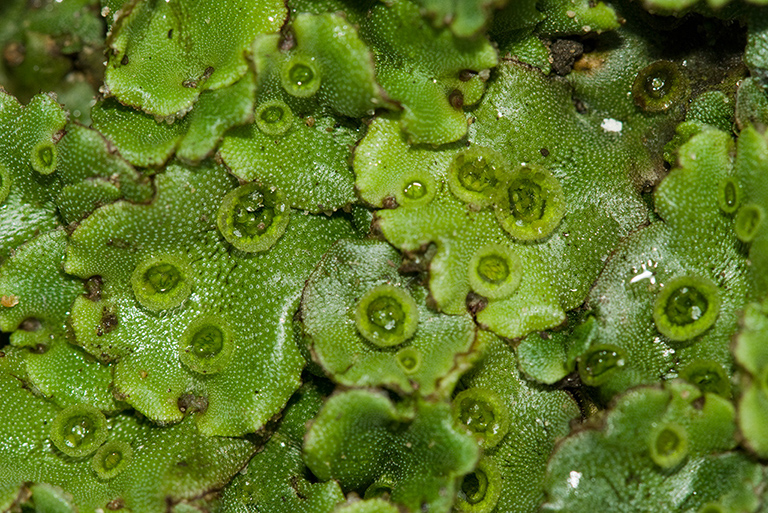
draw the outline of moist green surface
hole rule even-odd
[[[178,513],[445,513],[628,512],[755,513],[768,511],[768,352],[768,9],[761,0],[392,0],[221,0],[7,0],[0,10],[0,511]]]

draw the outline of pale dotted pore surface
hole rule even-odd
[[[0,266],[0,296],[12,296],[17,298],[18,304],[10,308],[0,307],[0,327],[3,331],[14,332],[10,337],[12,345],[26,348],[23,352],[27,371],[34,386],[58,405],[63,407],[82,402],[90,404],[104,410],[111,410],[116,407],[108,386],[112,379],[111,370],[107,367],[88,359],[81,349],[74,346],[66,339],[66,321],[74,298],[84,291],[80,281],[64,274],[60,269],[66,245],[66,235],[63,230],[56,230],[39,236],[17,249],[14,255]],[[36,319],[40,324],[34,332],[18,328],[26,319]]]
[[[405,505],[411,510],[447,511],[450,507],[458,477],[467,473],[474,467],[478,457],[478,448],[469,435],[453,426],[448,405],[417,400],[410,409],[398,411],[390,400],[382,394],[367,390],[351,390],[334,395],[327,401],[309,429],[304,442],[304,460],[311,471],[322,480],[337,479],[344,489],[352,489],[361,494],[370,486],[380,482],[391,490],[391,502]]]
[[[277,513],[313,513],[333,510],[334,505],[344,502],[344,494],[336,481],[312,482],[311,475],[302,458],[302,447],[308,424],[317,413],[326,397],[313,384],[304,384],[283,412],[280,426],[263,448],[232,481],[223,494],[221,513],[232,513],[255,509]]]
[[[254,38],[259,34],[277,31],[283,23],[287,12],[284,3],[274,0],[261,0],[254,2],[243,0],[229,0],[213,3],[183,0],[171,2],[140,3],[112,26],[111,51],[105,79],[106,87],[123,103],[136,106],[148,113],[163,117],[187,113],[203,90],[217,89],[233,84],[247,72],[245,54]]]
[[[7,189],[7,195],[0,200],[0,263],[7,257],[11,250],[30,239],[37,233],[44,233],[60,225],[53,199],[60,188],[55,173],[43,176],[32,168],[31,151],[40,141],[52,141],[54,136],[65,126],[66,112],[48,95],[38,95],[32,98],[27,106],[22,107],[15,98],[0,90],[0,128],[4,134],[0,141],[0,165],[4,168],[0,178],[9,181],[9,185],[0,184],[0,191]]]
[[[402,250],[414,251],[433,241],[438,249],[430,264],[430,290],[440,309],[451,314],[465,311],[466,297],[470,290],[468,267],[475,253],[486,244],[503,244],[522,261],[522,281],[517,291],[504,299],[489,299],[488,304],[477,316],[479,322],[500,335],[514,337],[556,326],[565,320],[565,312],[582,303],[611,252],[621,239],[646,220],[647,210],[633,184],[632,163],[638,151],[618,143],[596,123],[592,124],[575,111],[566,88],[548,79],[539,71],[511,62],[502,62],[474,114],[475,118],[469,129],[469,144],[494,150],[514,169],[522,164],[542,166],[551,172],[561,185],[565,202],[565,215],[549,236],[525,243],[516,240],[500,227],[491,207],[483,209],[472,208],[454,196],[445,183],[447,170],[453,156],[465,146],[432,151],[409,146],[392,122],[384,118],[378,119],[356,150],[355,163],[358,184],[365,200],[378,205],[388,196],[399,197],[398,187],[412,178],[414,165],[430,173],[439,190],[431,201],[416,205],[403,204],[400,208],[379,211],[379,224],[386,238]],[[382,170],[387,172],[387,180],[373,177]]]
[[[492,448],[484,450],[484,457],[490,458],[505,477],[501,483],[498,503],[494,512],[525,513],[536,509],[540,503],[543,492],[542,484],[550,454],[554,448],[556,440],[569,432],[571,420],[580,416],[579,408],[570,395],[561,390],[544,390],[523,379],[517,370],[518,366],[517,356],[505,342],[489,332],[480,332],[487,347],[484,357],[475,368],[463,376],[457,390],[469,390],[490,391],[503,400],[509,416],[506,421],[509,428],[505,436]]]
[[[657,511],[665,513],[684,511],[703,511],[704,505],[714,502],[721,504],[726,511],[756,511],[758,502],[756,489],[761,473],[759,466],[742,454],[730,452],[736,447],[734,409],[728,400],[709,393],[705,396],[692,385],[673,381],[665,387],[639,387],[622,396],[611,410],[606,411],[604,423],[574,433],[558,445],[552,456],[544,482],[548,498],[541,510],[548,512],[590,511],[599,508],[622,511]],[[672,468],[662,468],[651,456],[649,444],[657,440],[648,435],[665,426],[670,426],[688,439],[686,457]],[[698,483],[708,483],[702,488]]]
[[[739,314],[750,286],[747,276],[747,260],[740,250],[732,226],[732,220],[720,210],[718,202],[719,181],[730,173],[732,142],[730,136],[720,131],[710,130],[697,135],[680,148],[680,168],[673,170],[657,188],[655,199],[656,208],[663,221],[654,223],[630,236],[620,244],[589,296],[588,303],[594,309],[599,328],[595,344],[613,344],[625,353],[625,365],[621,372],[614,373],[600,388],[604,398],[642,383],[654,383],[662,376],[673,379],[686,366],[698,360],[711,360],[719,363],[730,377],[734,365],[730,350],[732,334],[737,330]],[[719,312],[712,325],[702,333],[685,341],[670,340],[658,330],[653,317],[653,306],[662,289],[672,281],[686,276],[699,277],[716,285],[720,299]]]
[[[73,235],[66,260],[67,271],[85,277],[99,274],[104,281],[101,301],[77,298],[72,315],[77,342],[103,361],[119,358],[115,372],[116,392],[138,410],[159,423],[176,422],[182,418],[178,399],[203,412],[196,419],[204,434],[237,436],[257,429],[282,408],[299,383],[299,376],[304,362],[294,342],[292,321],[304,282],[323,252],[338,238],[351,235],[351,228],[343,219],[292,213],[286,232],[269,251],[250,255],[239,251],[227,243],[215,227],[215,215],[222,197],[234,186],[232,179],[221,167],[209,165],[193,171],[174,165],[156,178],[157,196],[152,204],[139,206],[120,203],[102,209],[87,219]],[[179,307],[154,313],[143,308],[134,296],[129,281],[134,266],[149,255],[170,253],[181,255],[189,264],[193,283],[191,295]],[[213,375],[202,375],[186,368],[179,360],[179,339],[196,318],[218,315],[234,333],[232,354],[225,368]],[[104,321],[116,320],[116,325]]]
[[[342,240],[333,246],[324,257],[309,279],[302,298],[302,318],[315,360],[326,370],[334,381],[348,386],[365,387],[382,386],[406,394],[418,393],[424,396],[447,395],[458,377],[469,365],[470,353],[474,348],[476,330],[470,315],[446,315],[430,310],[426,305],[427,290],[407,276],[400,275],[396,270],[402,258],[391,246],[383,242]],[[412,309],[405,308],[407,314],[418,318],[413,334],[388,347],[376,344],[362,334],[359,323],[372,323],[357,311],[363,298],[373,290],[391,287],[413,301]],[[410,321],[405,317],[400,321],[404,328]]]
[[[198,433],[191,418],[175,426],[165,428],[141,421],[130,415],[119,415],[108,420],[108,440],[124,441],[132,447],[133,455],[127,466],[115,477],[107,481],[98,479],[91,466],[91,457],[69,458],[57,451],[49,439],[50,425],[60,409],[44,399],[34,395],[23,385],[26,381],[18,351],[6,351],[0,362],[0,388],[3,392],[3,399],[0,403],[0,459],[6,463],[0,470],[0,508],[5,509],[15,501],[23,482],[47,483],[62,488],[72,495],[74,505],[81,511],[104,510],[109,502],[119,499],[133,511],[162,511],[169,499],[174,502],[200,494],[212,488],[223,486],[249,458],[254,449],[250,441],[204,436]]]

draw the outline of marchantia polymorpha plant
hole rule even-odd
[[[663,0],[596,2],[577,0],[361,0],[226,0],[219,2],[127,0],[8,0],[0,6],[0,413],[0,510],[16,512],[458,512],[766,512],[765,462],[768,457],[768,144],[767,7],[741,0]]]

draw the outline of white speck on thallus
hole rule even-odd
[[[621,133],[623,127],[623,123],[615,119],[610,118],[606,118],[602,120],[601,127],[605,132],[612,132]]]

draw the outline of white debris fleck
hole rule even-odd
[[[630,284],[632,284],[640,281],[649,278],[652,285],[656,284],[655,274],[651,268],[655,268],[658,266],[658,262],[654,262],[649,259],[646,267],[646,263],[641,263],[642,272],[634,277],[630,280]],[[634,272],[638,272],[637,268],[633,268]]]
[[[604,118],[601,124],[601,128],[606,132],[613,132],[620,133],[623,127],[623,123],[615,119],[609,118]]]
[[[574,489],[578,487],[582,474],[582,473],[575,471],[571,471],[569,475],[571,475],[570,476],[567,481],[570,486]]]
[[[642,273],[637,275],[630,280],[630,283],[634,283],[647,278],[651,278],[653,277],[653,273],[649,270],[644,270]]]

